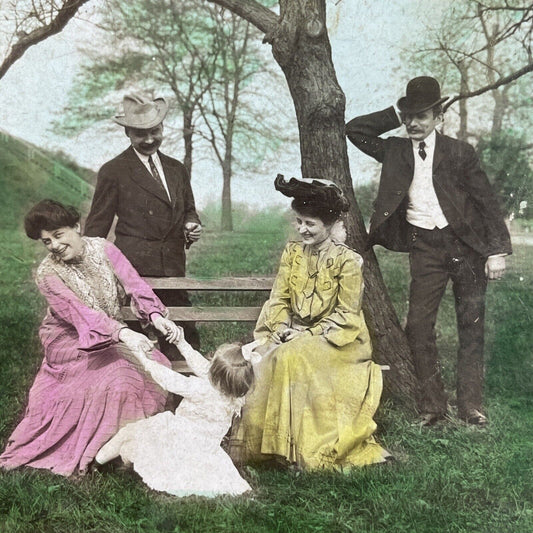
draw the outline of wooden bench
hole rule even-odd
[[[183,277],[153,278],[146,276],[145,280],[155,289],[164,291],[166,289],[183,289],[189,291],[218,291],[223,293],[249,291],[259,291],[265,293],[265,302],[272,287],[274,277],[230,277],[215,279],[206,279],[202,280]],[[186,322],[190,321],[201,322],[257,322],[262,306],[196,306],[189,307],[168,307],[169,314],[168,318],[174,321]],[[125,321],[136,321],[137,319],[129,306],[123,306],[122,311]],[[172,363],[174,369],[180,372],[186,372],[190,369],[184,361],[177,361]]]
[[[184,289],[190,291],[216,291],[225,292],[258,291],[266,293],[270,292],[274,278],[270,277],[230,277],[215,279],[206,279],[202,280],[183,277],[153,278],[146,276],[145,280],[155,289],[161,290],[170,289]],[[168,307],[169,314],[168,318],[174,321],[217,322],[257,322],[262,306],[216,306],[193,306],[191,307]],[[185,361],[176,361],[172,363],[173,370],[186,373],[190,371]],[[125,321],[137,321],[136,317],[129,306],[123,306],[122,311]],[[381,365],[382,370],[390,370],[389,365]],[[265,301],[269,296],[265,293]]]

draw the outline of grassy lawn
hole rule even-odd
[[[0,532],[255,532],[405,532],[524,533],[533,531],[533,397],[532,382],[533,280],[531,274],[532,247],[518,246],[510,260],[510,269],[504,280],[490,285],[487,300],[487,409],[491,425],[482,431],[453,421],[424,430],[392,404],[386,402],[379,411],[379,440],[399,459],[391,464],[368,467],[346,474],[287,472],[247,468],[242,471],[255,491],[248,497],[207,499],[194,497],[180,499],[149,491],[135,475],[126,472],[92,473],[77,481],[30,469],[0,474]],[[27,393],[42,357],[36,331],[43,312],[42,300],[29,281],[36,258],[43,255],[15,226],[1,232],[4,252],[0,258],[0,383],[0,443],[2,447],[23,411]],[[235,227],[244,230],[233,235],[208,231],[201,242],[191,248],[188,265],[190,275],[200,277],[224,275],[265,275],[274,273],[285,238],[285,221],[278,211],[256,214],[243,213]],[[439,343],[444,362],[444,373],[448,389],[453,390],[456,343],[453,301],[448,291],[439,318]],[[400,316],[405,313],[408,275],[405,255],[378,251],[387,283]],[[202,341],[206,352],[227,339],[238,339],[250,334],[251,324],[216,327],[201,326]]]

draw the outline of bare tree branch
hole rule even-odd
[[[490,12],[490,11],[494,12],[499,11],[514,11],[521,12],[527,9],[531,9],[531,7],[517,6],[511,6],[506,0],[503,6],[492,5],[488,5],[483,2],[479,1],[476,3],[479,5],[486,11]]]
[[[533,19],[532,8],[528,8],[523,14],[522,19],[499,31],[498,31],[484,47],[478,50],[478,52],[484,51],[489,46],[493,47],[512,36],[525,26],[526,23],[531,23]],[[489,10],[484,11],[480,10],[479,15],[480,20],[483,21],[483,14]]]
[[[278,21],[278,16],[272,11],[260,4],[255,0],[207,0],[207,1],[228,9],[249,22],[265,34],[271,33],[277,27]]]
[[[4,76],[11,66],[25,53],[27,49],[53,35],[59,33],[76,14],[80,7],[90,0],[65,0],[61,7],[56,10],[53,4],[50,5],[52,18],[49,22],[36,28],[28,33],[20,33],[17,42],[11,46],[11,50],[0,66],[0,79]],[[39,13],[33,13],[33,17],[42,23],[43,19],[39,17]]]
[[[531,63],[507,76],[501,78],[495,82],[487,85],[476,90],[454,96],[444,105],[444,110],[448,109],[454,102],[467,98],[478,96],[489,91],[494,90],[515,80],[528,73],[533,72],[533,63]]]

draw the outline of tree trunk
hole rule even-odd
[[[223,176],[222,205],[221,216],[221,230],[226,231],[233,231],[232,211],[231,188],[231,177],[232,173],[231,162],[231,157],[226,156],[222,164]]]
[[[508,85],[501,88],[491,91],[494,100],[494,104],[493,117],[491,131],[491,136],[493,139],[502,132],[503,122],[508,105],[507,89],[510,87]]]
[[[467,102],[465,98],[459,102],[459,113],[460,123],[459,130],[457,133],[457,139],[467,142],[468,140],[468,117]],[[468,92],[468,66],[464,65],[462,62],[459,66],[461,76],[460,83],[460,94]]]
[[[294,104],[299,129],[302,177],[321,177],[333,180],[340,185],[350,201],[352,207],[346,219],[348,243],[362,254],[365,262],[364,276],[366,289],[363,304],[364,312],[373,340],[375,358],[379,363],[391,365],[390,371],[384,373],[385,387],[392,395],[409,406],[414,406],[415,383],[414,372],[410,350],[387,292],[373,251],[363,251],[366,232],[362,217],[354,196],[349,167],[344,129],[345,96],[338,84],[331,56],[331,49],[325,25],[325,0],[280,0],[280,17],[254,0],[208,0],[226,8],[249,21],[266,34],[264,41],[272,44],[273,55],[284,72]]]
[[[193,114],[192,110],[184,110],[183,115],[183,135],[184,147],[185,151],[184,156],[183,163],[187,171],[190,178],[192,179],[192,154],[193,150],[192,139],[193,132],[192,128]]]
[[[337,81],[331,55],[331,49],[325,26],[325,4],[323,0],[309,1],[306,6],[294,0],[280,2],[282,9],[282,21],[271,40],[274,56],[284,72],[294,103],[299,130],[303,177],[319,177],[329,179],[341,185],[352,206],[346,221],[348,236],[347,244],[363,254],[365,265],[364,275],[365,283],[364,313],[373,339],[375,359],[380,363],[390,365],[391,370],[385,373],[385,387],[395,396],[411,402],[414,396],[415,382],[410,350],[392,305],[373,251],[363,252],[366,238],[365,226],[354,196],[344,132],[345,118],[345,96]]]

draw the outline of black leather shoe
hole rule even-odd
[[[474,425],[480,427],[486,427],[488,423],[486,416],[476,409],[471,409],[464,418],[465,422],[470,425]]]
[[[422,413],[420,416],[419,422],[422,427],[428,427],[432,426],[438,422],[439,421],[444,419],[446,415],[439,413]]]

